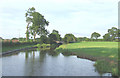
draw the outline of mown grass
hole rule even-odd
[[[64,54],[65,55],[76,55],[81,58],[84,58],[96,61],[95,66],[99,73],[107,73],[109,72],[113,74],[111,75],[117,76],[118,74],[118,42],[79,42],[81,43],[76,43],[66,44],[62,45],[57,48],[56,49],[57,52],[60,52]]]

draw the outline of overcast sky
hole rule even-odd
[[[72,33],[77,37],[90,37],[91,33],[96,32],[101,33],[99,34],[103,35],[108,32],[106,31],[110,28],[114,26],[114,27],[118,27],[118,1],[120,0],[1,0],[0,5],[0,36],[5,39],[9,39],[15,37],[25,37],[26,27],[27,24],[25,20],[25,14],[27,9],[28,11],[28,8],[35,7],[36,11],[40,12],[40,13],[46,17],[44,18],[50,22],[50,23],[48,27],[47,28],[50,32],[54,29],[58,30],[62,37],[67,33]]]

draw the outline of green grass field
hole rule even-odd
[[[118,66],[117,68],[118,64],[118,42],[78,42],[80,43],[76,43],[66,44],[62,45],[57,48],[56,49],[57,52],[60,52],[64,54],[65,55],[76,55],[81,58],[84,58],[96,61],[95,66],[99,73],[107,73],[109,72],[113,74],[111,75],[116,75],[114,76],[118,75]]]

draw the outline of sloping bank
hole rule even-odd
[[[11,46],[13,47],[10,51],[8,48],[6,52],[6,49],[5,52],[0,53],[3,55],[14,53],[15,53],[26,50],[30,50],[36,48],[38,48],[42,50],[49,50],[51,48],[50,44],[40,44],[34,45],[35,44],[31,45],[26,45],[16,46],[18,47]],[[53,45],[53,47],[54,47],[54,46]],[[6,48],[7,48],[7,47],[6,46]]]
[[[32,47],[38,43],[34,42],[15,42],[17,43],[13,42],[2,42],[2,53],[15,50],[16,49],[22,49]]]
[[[31,47],[33,46],[29,47],[26,47],[25,49],[25,47],[20,49],[16,49],[9,51],[3,52],[0,54],[5,55],[13,53],[16,53],[21,51],[33,49],[38,47],[36,46]]]
[[[118,43],[116,42],[79,42],[81,43],[76,43],[66,44],[62,45],[55,49],[56,52],[60,52],[65,55],[67,56],[70,55],[75,55],[79,58],[83,58],[88,59],[94,61],[96,61],[95,65],[94,65],[99,73],[101,74],[106,73],[112,73],[112,76],[118,76]]]

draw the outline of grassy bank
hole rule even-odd
[[[2,52],[13,51],[11,50],[20,49],[31,47],[32,47],[37,43],[31,43],[33,42],[29,43],[31,42],[23,42],[25,43],[19,42],[15,43],[9,42],[3,42],[2,45]]]
[[[77,55],[77,57],[82,58],[84,58],[96,61],[95,66],[99,73],[107,73],[109,72],[113,74],[114,75],[118,75],[118,66],[117,68],[118,62],[117,63],[118,59],[118,43],[116,42],[79,42],[81,43],[76,43],[66,44],[62,45],[57,48],[56,49],[57,52],[60,52],[64,54],[65,55]]]

